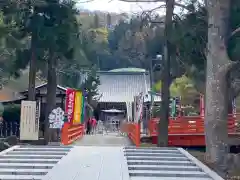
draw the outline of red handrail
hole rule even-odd
[[[177,117],[176,119],[172,119],[172,117],[169,121],[169,125],[168,130],[169,130],[169,134],[204,134],[204,120],[203,118],[199,116],[194,117],[188,116],[190,117]],[[149,121],[148,127],[150,135],[151,136],[156,136],[157,134],[159,119],[155,118],[153,118],[153,119]],[[228,125],[228,132],[231,133],[235,133],[237,128],[235,119],[233,116],[229,116]]]
[[[127,133],[127,134],[129,138],[136,146],[137,147],[141,146],[140,145],[140,125],[137,123],[128,122],[124,122],[121,127],[121,131],[125,133]]]
[[[70,123],[66,122],[67,123],[64,123],[61,134],[61,140],[62,144],[67,145],[71,144],[78,139],[82,137],[83,137],[84,133],[84,129],[85,129],[83,124],[74,125]]]

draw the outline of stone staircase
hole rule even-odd
[[[189,154],[184,150],[180,148],[145,148],[125,147],[124,152],[125,150],[125,155],[127,160],[129,173],[131,180],[160,180],[158,179],[165,180],[212,180],[214,179],[219,180],[223,180],[219,176]]]
[[[14,180],[41,180],[48,172],[56,164],[65,156],[66,156],[71,149],[71,147],[55,146],[15,146],[0,153],[0,180]]]

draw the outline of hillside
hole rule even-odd
[[[96,11],[80,10],[79,17],[78,15],[79,20],[81,23],[83,28],[87,28],[91,27],[94,23],[94,19],[96,15],[97,15],[99,19],[99,23],[100,27],[107,27],[108,23],[108,14],[110,15],[111,19],[111,26],[115,26],[120,20],[124,20],[128,18],[128,14],[124,13],[119,14],[115,13],[111,13],[100,11]]]

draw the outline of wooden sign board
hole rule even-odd
[[[40,109],[40,105],[38,102],[34,101],[22,101],[21,104],[21,110],[20,129],[20,140],[38,140],[39,136],[39,125]]]

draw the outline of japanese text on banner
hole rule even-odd
[[[75,93],[76,93],[74,89],[67,89],[66,94],[66,106],[65,111],[67,115],[68,121],[68,122],[72,122],[74,117],[74,109]]]

